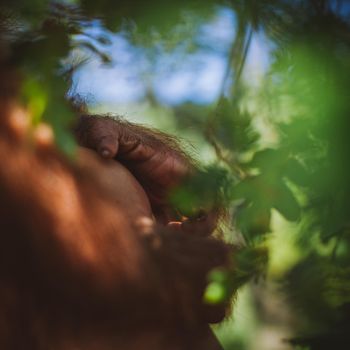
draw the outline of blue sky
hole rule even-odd
[[[228,51],[234,37],[235,18],[233,12],[227,9],[219,9],[215,17],[208,23],[202,26],[192,39],[201,47],[194,53],[187,53],[180,47],[171,52],[159,49],[157,53],[150,56],[148,52],[132,46],[122,34],[103,33],[97,21],[88,31],[92,34],[105,34],[112,44],[107,47],[100,45],[100,48],[109,53],[112,58],[112,64],[102,65],[98,57],[91,56],[85,66],[78,71],[74,78],[75,93],[85,96],[92,104],[131,103],[139,101],[146,95],[147,88],[151,88],[158,100],[165,104],[174,105],[189,101],[197,103],[211,103],[217,98],[225,70]],[[244,77],[253,83],[258,81],[259,77],[267,69],[269,62],[269,45],[265,37],[257,32],[253,38],[248,56]]]

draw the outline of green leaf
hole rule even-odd
[[[286,184],[281,181],[276,184],[277,195],[274,200],[273,205],[287,220],[294,221],[298,220],[300,217],[300,209],[299,205],[290,189],[288,188]]]
[[[226,300],[227,294],[226,289],[223,284],[222,284],[218,282],[211,282],[207,287],[204,294],[204,302],[208,304],[217,304],[221,303]]]

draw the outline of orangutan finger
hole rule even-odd
[[[113,158],[117,155],[118,149],[118,142],[115,136],[111,135],[109,135],[101,138],[98,142],[97,146],[97,150],[100,155],[105,158]]]

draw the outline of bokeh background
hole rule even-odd
[[[195,203],[204,206],[219,194],[229,211],[220,231],[226,240],[240,246],[230,273],[215,271],[209,276],[205,301],[212,303],[218,302],[237,291],[231,317],[213,329],[226,350],[349,349],[350,345],[350,167],[349,162],[350,136],[350,2],[343,0],[201,0],[96,1],[0,0],[0,60],[18,67],[23,80],[22,99],[31,112],[33,125],[45,120],[54,128],[57,145],[69,155],[74,154],[75,144],[68,129],[75,115],[70,102],[93,113],[115,115],[165,131],[179,137],[183,145],[203,166],[203,174],[192,183],[179,190],[172,200],[185,209]]]

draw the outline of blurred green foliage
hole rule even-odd
[[[233,259],[232,272],[214,271],[208,277],[208,287],[204,299],[210,303],[220,302],[249,280],[265,278],[277,284],[294,321],[290,324],[290,342],[298,348],[317,350],[350,348],[350,206],[350,163],[348,157],[350,149],[350,21],[346,1],[316,0],[297,1],[285,0],[171,1],[122,1],[102,0],[48,1],[0,0],[0,58],[2,66],[15,66],[22,74],[22,99],[31,112],[34,124],[44,120],[53,125],[58,145],[67,152],[72,152],[74,145],[68,129],[74,114],[66,99],[71,83],[72,72],[84,61],[72,66],[67,59],[74,48],[83,48],[98,56],[107,65],[110,59],[101,48],[108,45],[108,39],[99,34],[86,36],[86,29],[97,20],[107,29],[113,31],[123,30],[132,44],[156,54],[160,38],[172,49],[181,44],[181,40],[194,34],[173,30],[184,17],[191,23],[186,28],[193,30],[208,20],[219,6],[225,6],[235,13],[236,32],[227,56],[228,65],[217,103],[209,106],[185,104],[173,108],[173,116],[180,130],[191,129],[202,144],[212,148],[217,160],[174,194],[172,199],[184,213],[190,215],[198,208],[206,208],[220,201],[227,206],[234,229],[227,233],[230,239],[240,243],[240,249]],[[268,37],[271,47],[271,65],[258,86],[252,86],[242,78],[253,34],[262,32]],[[299,251],[282,269],[282,261],[269,262],[269,252],[274,255],[270,237],[291,234],[293,238],[276,240],[283,250]],[[271,146],[264,147],[263,132],[256,124],[264,113],[265,123],[275,136]],[[248,344],[241,339],[228,345],[227,349],[249,349]],[[273,220],[275,210],[284,218],[285,224],[274,228]],[[287,231],[288,222],[295,222],[294,229]],[[191,50],[196,51],[196,43],[192,43]],[[153,104],[157,104],[155,96],[151,94]],[[276,275],[273,270],[284,271]]]

